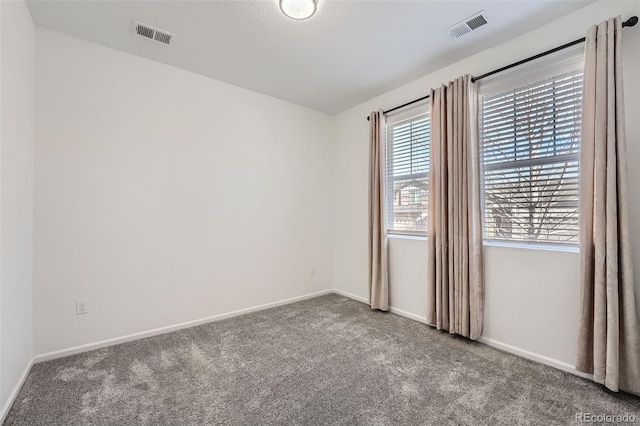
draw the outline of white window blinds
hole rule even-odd
[[[427,234],[428,181],[430,142],[430,123],[427,105],[423,103],[397,114],[389,115],[385,118],[387,123],[386,140],[386,166],[385,181],[387,228],[389,233]]]
[[[581,111],[583,76],[581,51],[574,51],[559,57],[555,55],[542,63],[533,62],[506,76],[497,76],[489,82],[481,84],[481,137],[483,166],[484,206],[484,239],[491,240],[553,243],[576,245],[578,241],[578,187]]]

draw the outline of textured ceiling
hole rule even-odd
[[[27,4],[37,25],[194,72],[324,112],[335,114],[465,57],[501,43],[593,2],[558,0],[509,1],[337,1],[319,0],[318,12],[310,20],[293,21],[280,12],[277,0],[245,1],[36,1],[28,0]],[[176,34],[171,46],[167,47],[132,35],[132,23],[134,19]],[[490,23],[459,39],[450,39],[446,28],[483,9]]]

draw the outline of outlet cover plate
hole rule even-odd
[[[88,313],[88,304],[87,300],[77,300],[76,303],[76,313],[77,315],[86,314]]]

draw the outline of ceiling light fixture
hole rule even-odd
[[[307,19],[314,15],[317,9],[317,0],[280,0],[279,4],[282,11],[285,15],[293,19],[298,20],[302,20]]]

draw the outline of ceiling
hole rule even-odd
[[[278,0],[176,1],[42,1],[28,0],[27,4],[36,25],[54,30],[119,50],[154,60],[331,114],[337,113],[468,56],[501,43],[593,2],[593,0],[450,1],[341,1],[319,0],[318,11],[310,20],[296,21],[288,18],[278,9]],[[483,9],[490,23],[458,39],[451,39],[446,29]],[[177,35],[169,47],[134,35],[132,29],[134,19]]]

